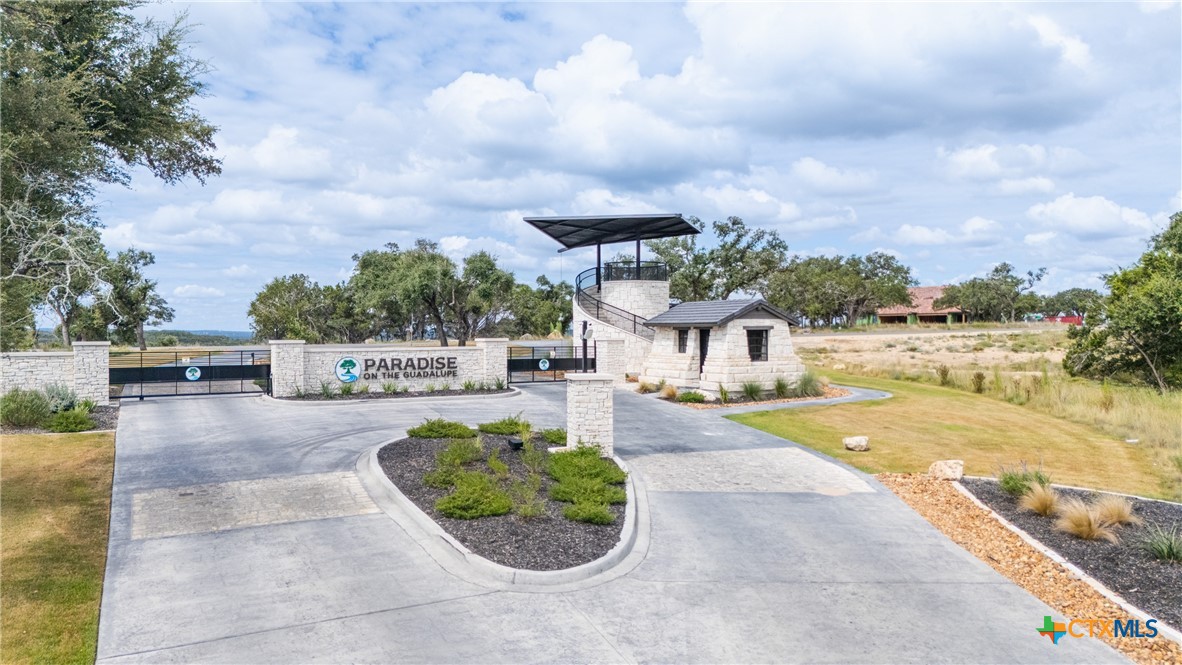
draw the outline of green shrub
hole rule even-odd
[[[476,382],[472,380],[467,380],[462,383],[462,389],[465,391],[472,391],[476,390],[477,386]]]
[[[521,453],[521,460],[524,466],[533,474],[541,474],[548,472],[549,460],[549,453],[545,450],[539,448],[529,441],[525,441],[523,449]]]
[[[368,394],[371,388],[369,384],[365,384],[358,386],[357,391],[360,394]]]
[[[1143,537],[1137,544],[1141,549],[1161,561],[1182,563],[1182,532],[1175,526],[1168,529],[1160,525],[1152,524],[1146,528]]]
[[[819,378],[812,371],[806,371],[801,376],[793,390],[793,397],[819,397],[824,395],[824,386]]]
[[[763,395],[763,387],[761,382],[751,381],[741,383],[741,391],[746,397],[752,401],[757,401],[761,399]]]
[[[443,391],[450,391],[451,387],[449,383],[445,383],[440,386],[440,390]]]
[[[64,385],[55,383],[48,385],[42,388],[50,408],[50,413],[55,413],[72,410],[77,402],[77,396],[75,392]]]
[[[97,405],[93,400],[84,399],[75,404],[75,409],[89,415]]]
[[[430,383],[425,386],[425,392],[426,392],[430,393],[435,391],[436,387],[434,383]]]
[[[776,377],[774,384],[774,393],[777,398],[785,398],[791,396],[791,385],[784,377]]]
[[[510,489],[514,512],[523,519],[532,519],[543,516],[545,512],[545,504],[538,497],[542,482],[541,476],[532,472],[525,480],[514,482]]]
[[[974,392],[980,394],[984,392],[986,376],[983,372],[977,371],[972,376],[972,387]]]
[[[655,392],[659,389],[653,384],[646,382],[640,382],[637,388],[637,392],[643,394],[647,394]]]
[[[683,403],[703,403],[707,400],[703,393],[696,391],[686,391],[678,395],[677,401]]]
[[[355,388],[354,384],[350,383],[345,383],[340,386],[339,390],[340,396],[349,396],[353,394]]]
[[[158,341],[158,346],[169,347],[174,347],[179,344],[179,340],[176,336],[170,335],[165,335],[160,337]]]
[[[483,455],[483,450],[478,438],[472,437],[470,438],[456,438],[451,440],[445,448],[437,453],[437,461],[440,466],[448,466],[456,468],[478,461]]]
[[[325,381],[320,381],[320,391],[321,395],[327,399],[331,399],[335,397],[335,390],[332,385]]]
[[[566,519],[573,521],[604,525],[614,522],[614,516],[606,506],[602,504],[582,502],[569,505],[564,508],[563,515]]]
[[[94,421],[84,412],[77,410],[70,410],[66,411],[60,411],[52,415],[45,423],[45,428],[53,432],[77,432],[89,430],[95,427]]]
[[[0,398],[0,422],[6,425],[18,427],[38,426],[50,416],[50,404],[44,394],[36,390],[26,390],[14,388]]]
[[[558,452],[549,456],[549,467],[548,472],[553,479],[560,482],[572,478],[593,478],[609,484],[621,484],[625,482],[627,474],[612,461],[601,457],[599,449],[593,446],[578,446],[574,450]]]
[[[428,486],[443,489],[451,488],[454,484],[455,478],[460,471],[460,469],[448,466],[441,466],[423,475],[423,483]]]
[[[579,477],[572,477],[553,484],[549,487],[549,495],[552,500],[570,503],[590,502],[595,503],[626,503],[626,492],[622,487],[607,484],[597,478]]]
[[[500,459],[500,453],[499,449],[495,448],[489,454],[487,462],[489,468],[495,475],[499,479],[503,480],[509,476],[509,467],[504,461]]]
[[[410,392],[411,387],[408,385],[404,385],[398,390],[402,393],[405,394]]]
[[[1027,492],[1030,485],[1035,483],[1045,486],[1050,484],[1050,478],[1039,469],[1031,470],[1023,463],[1018,467],[1002,467],[998,474],[999,487],[1008,494],[1014,497],[1020,497]]]
[[[719,396],[721,404],[727,404],[730,400],[730,395],[728,390],[724,387],[720,385],[718,391],[719,389]]]
[[[391,382],[383,382],[382,385],[382,391],[387,394],[391,394],[397,392],[398,388],[395,383]]]
[[[549,428],[541,431],[541,435],[546,443],[551,446],[566,446],[567,432],[564,428]]]
[[[478,430],[484,433],[498,435],[515,435],[519,433],[523,424],[528,426],[528,422],[523,420],[520,413],[495,421],[478,425]]]
[[[465,472],[457,475],[454,480],[454,492],[437,500],[436,509],[445,516],[457,519],[475,519],[481,517],[503,515],[509,513],[513,507],[512,501],[508,493],[501,489],[494,478],[486,474],[478,472]]]
[[[942,364],[937,368],[937,372],[939,379],[939,384],[942,386],[948,386],[950,382],[951,369],[948,365]]]
[[[408,429],[407,436],[417,438],[443,438],[470,439],[476,436],[475,431],[460,423],[439,418],[427,420],[417,426]]]

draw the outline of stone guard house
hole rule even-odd
[[[696,389],[712,397],[718,397],[720,387],[737,394],[745,382],[758,382],[768,391],[773,390],[776,379],[783,378],[791,385],[796,385],[804,371],[803,364],[794,352],[790,336],[790,326],[798,324],[793,318],[761,299],[682,303],[648,320],[645,324],[655,331],[654,341],[641,371],[640,381],[655,383],[662,381],[682,389]]]

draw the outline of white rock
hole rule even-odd
[[[846,365],[842,363],[838,363],[833,365],[832,369],[836,371],[838,371],[846,369]]]
[[[960,480],[963,476],[964,468],[964,464],[963,460],[941,460],[933,463],[930,467],[928,473],[932,478],[942,480]]]
[[[848,450],[862,452],[870,450],[869,440],[867,436],[843,437],[843,445]]]

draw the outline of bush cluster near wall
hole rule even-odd
[[[95,402],[88,400],[79,400],[73,390],[59,384],[52,384],[41,390],[30,390],[15,388],[0,397],[0,420],[5,426],[23,428],[41,428],[54,432],[77,432],[94,429],[95,423],[89,414],[95,406]]]

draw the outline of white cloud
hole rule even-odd
[[[818,191],[827,192],[849,193],[866,191],[875,187],[877,179],[877,173],[872,170],[862,170],[854,169],[844,170],[829,166],[817,159],[810,157],[804,157],[793,163],[791,173],[810,187]]]
[[[951,150],[941,145],[936,151],[943,173],[955,180],[984,181],[1000,181],[999,188],[1026,189],[1022,191],[1039,191],[1049,183],[1053,188],[1053,182],[1042,174],[1050,173],[1063,174],[1075,174],[1095,169],[1097,164],[1076,149],[1059,146],[1046,147],[1040,144],[1020,144],[996,145],[988,143]]]
[[[996,241],[1000,235],[1001,225],[996,221],[978,216],[974,216],[959,225],[956,230],[950,231],[944,228],[921,225],[903,224],[895,232],[893,236],[896,242],[907,245],[932,245],[969,244],[976,245],[989,244]]]
[[[1087,69],[1092,60],[1089,46],[1081,40],[1078,36],[1067,34],[1060,25],[1050,18],[1045,16],[1036,15],[1027,17],[1028,23],[1038,34],[1041,43],[1045,46],[1055,47],[1060,50],[1062,59],[1068,63],[1080,69]]]
[[[1018,179],[1004,179],[997,183],[996,188],[999,194],[1006,195],[1017,195],[1039,193],[1049,193],[1054,191],[1055,186],[1053,181],[1048,178],[1040,176]]]
[[[1154,14],[1169,10],[1179,3],[1175,0],[1139,0],[1138,6],[1142,12],[1149,14]]]
[[[1103,196],[1077,197],[1071,192],[1047,203],[1037,204],[1028,209],[1027,216],[1047,228],[1071,234],[1082,239],[1100,239],[1147,235],[1153,226],[1151,218],[1141,211],[1121,206]]]
[[[220,289],[192,284],[187,284],[173,289],[173,296],[180,298],[203,298],[222,297],[226,293]]]
[[[1053,231],[1047,231],[1030,234],[1026,234],[1024,237],[1024,243],[1028,245],[1044,245],[1059,235]]]
[[[254,268],[247,264],[238,264],[240,265],[231,266],[226,268],[221,271],[222,274],[229,277],[243,277],[252,275],[257,272]]]
[[[241,169],[249,173],[266,176],[278,180],[308,180],[328,177],[333,173],[330,150],[302,145],[299,140],[300,132],[297,128],[273,125],[264,138],[250,148],[226,147],[225,168],[230,169]]]

